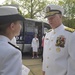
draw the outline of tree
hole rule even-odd
[[[59,1],[59,3],[58,4],[63,6],[65,13],[64,12],[65,16],[64,14],[65,17],[63,21],[64,21],[64,24],[67,24],[65,25],[73,28],[75,28],[75,22],[74,24],[75,18],[75,0],[62,0],[64,1]]]
[[[47,3],[50,3],[48,1],[44,0],[15,0],[17,1],[13,0],[6,0],[5,2],[6,6],[8,4],[18,4],[20,6],[19,9],[21,14],[27,18],[35,18],[43,16],[42,11],[43,13],[43,10],[45,7]]]

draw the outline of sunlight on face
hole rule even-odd
[[[54,29],[54,28],[58,27],[61,23],[61,18],[59,14],[56,14],[47,18],[48,20],[49,25]]]

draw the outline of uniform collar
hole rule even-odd
[[[7,42],[11,40],[5,36],[1,35],[0,36],[0,41],[2,41]]]
[[[60,26],[54,29],[52,29],[53,33],[55,33],[60,32],[63,28],[64,30],[64,25],[62,23]]]

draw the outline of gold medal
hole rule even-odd
[[[60,48],[56,48],[56,51],[59,52],[60,52]]]

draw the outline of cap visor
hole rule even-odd
[[[9,23],[20,20],[23,21],[26,19],[21,15],[19,14],[16,14],[12,15],[0,16],[0,24],[4,24]]]
[[[46,13],[45,19],[46,18],[50,16],[52,16],[59,13],[59,11],[53,11]]]

